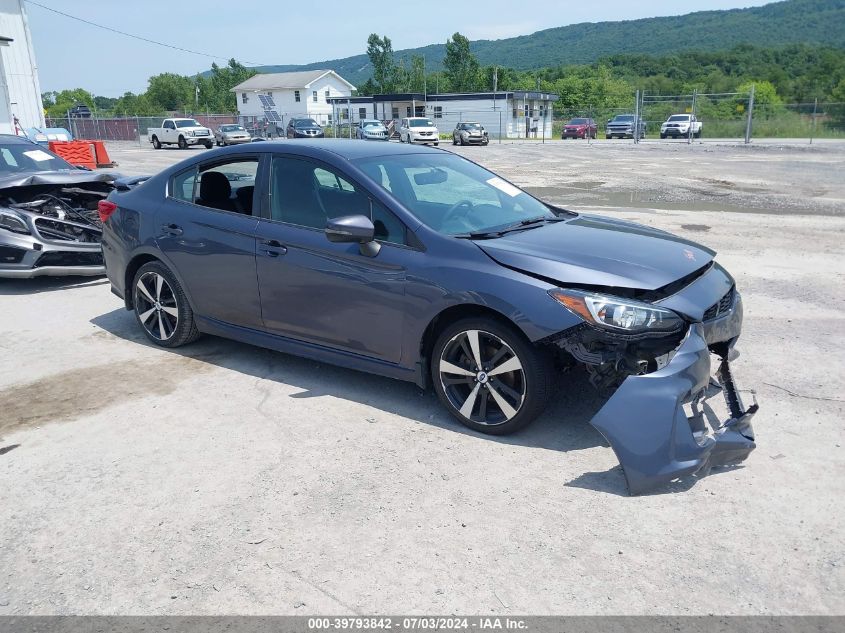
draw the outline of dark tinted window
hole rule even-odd
[[[405,226],[392,213],[378,203],[371,200],[368,194],[337,171],[327,166],[296,158],[277,157],[273,159],[270,182],[272,219],[300,226],[323,230],[329,218],[353,215],[365,215],[372,220],[376,229],[376,238],[383,241],[405,244]]]

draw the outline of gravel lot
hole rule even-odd
[[[0,614],[302,614],[321,613],[642,614],[845,614],[845,568],[843,412],[845,397],[845,144],[743,146],[560,142],[457,149],[513,181],[572,209],[604,213],[678,232],[715,248],[745,295],[746,323],[735,368],[741,387],[756,390],[762,408],[754,421],[759,447],[744,466],[639,497],[629,497],[613,454],[587,421],[603,402],[580,381],[566,382],[550,411],[525,432],[509,438],[485,437],[465,430],[441,410],[434,395],[404,384],[210,337],[174,352],[151,347],[103,279],[0,281]],[[128,143],[108,146],[124,174],[150,173],[190,154],[179,150],[158,151]]]

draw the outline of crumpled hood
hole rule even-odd
[[[38,185],[67,185],[82,184],[94,182],[101,182],[112,183],[118,178],[117,174],[111,173],[77,170],[30,172],[26,174],[17,174],[0,176],[0,189]]]
[[[500,238],[476,241],[477,246],[498,263],[531,274],[554,280],[564,286],[569,285],[603,286],[647,290],[655,290],[694,272],[712,261],[715,252],[703,246],[660,230],[633,223],[596,216],[580,215],[574,219],[506,235]]]

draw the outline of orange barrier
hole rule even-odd
[[[105,147],[103,141],[97,140],[81,140],[80,142],[89,143],[93,148],[96,165],[99,168],[116,166],[111,160]]]
[[[49,150],[61,157],[74,166],[82,166],[91,169],[96,169],[97,165],[96,158],[88,141],[49,141],[48,146]]]

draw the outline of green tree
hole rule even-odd
[[[151,103],[163,110],[170,111],[193,109],[195,102],[195,83],[191,78],[168,72],[159,74],[149,78],[146,96]]]
[[[409,74],[409,92],[422,92],[426,89],[425,60],[423,56],[419,55],[413,55],[411,58]]]
[[[373,79],[379,91],[384,94],[392,91],[393,87],[392,83],[396,74],[395,65],[391,40],[386,36],[381,37],[374,33],[368,37],[367,44],[367,54],[373,67]]]
[[[93,95],[84,89],[79,88],[75,89],[50,93],[52,104],[43,103],[46,107],[48,117],[53,118],[59,118],[67,116],[67,111],[77,105],[85,105],[93,110],[95,106]]]
[[[457,92],[467,92],[475,90],[479,82],[479,62],[471,52],[469,39],[457,32],[445,43],[446,50],[443,62],[451,85],[451,89]]]

